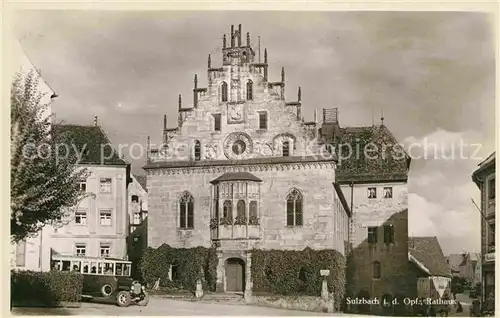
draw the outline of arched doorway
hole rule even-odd
[[[229,258],[226,262],[225,276],[226,280],[226,292],[243,292],[245,288],[245,264],[243,260],[239,258]]]
[[[366,304],[362,303],[363,304],[358,304],[358,313],[362,314],[366,314],[370,313],[370,305],[367,303]],[[360,291],[357,296],[358,300],[362,300],[363,299],[367,301],[368,302],[370,299],[370,293],[365,289],[364,289]]]

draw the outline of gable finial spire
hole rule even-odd
[[[234,25],[231,25],[231,47],[233,48],[235,45],[234,28]]]
[[[383,109],[381,112],[381,126],[384,126],[384,120]]]
[[[195,74],[194,77],[194,87],[196,90],[198,82],[197,78],[197,74]]]
[[[210,70],[211,66],[211,56],[209,53],[208,58],[208,67]]]
[[[94,119],[93,124],[94,126],[98,126],[98,116],[96,115],[94,115]]]
[[[301,88],[299,85],[298,90],[298,102],[301,102]]]
[[[285,81],[285,72],[284,67],[282,67],[281,72],[281,82],[284,83]]]
[[[167,128],[167,116],[168,115],[164,114],[164,118],[163,129],[166,130]]]
[[[267,48],[265,48],[264,53],[264,63],[268,64],[267,63]]]
[[[238,47],[241,47],[242,37],[242,26],[243,25],[239,24],[238,29]]]
[[[178,105],[179,111],[182,107],[182,99],[181,94],[179,94],[178,99]]]
[[[247,46],[250,47],[250,34],[248,31],[246,37]]]
[[[226,34],[224,34],[223,37],[223,48],[226,48],[226,43],[227,45],[226,41],[227,42],[226,38]]]

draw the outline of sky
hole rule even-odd
[[[409,178],[409,235],[437,236],[445,254],[480,251],[480,215],[470,198],[479,204],[479,191],[470,176],[479,163],[495,150],[495,51],[491,16],[480,13],[440,12],[362,12],[210,11],[43,11],[17,11],[14,30],[27,55],[46,81],[59,95],[52,104],[57,120],[76,124],[92,124],[94,115],[98,116],[99,123],[114,144],[145,144],[149,135],[153,144],[161,142],[163,115],[167,114],[169,127],[176,127],[178,93],[182,94],[185,107],[192,105],[193,77],[197,73],[200,88],[206,86],[207,57],[211,53],[213,68],[221,64],[222,35],[230,33],[230,26],[242,24],[244,33],[250,32],[252,44],[256,51],[259,36],[262,54],[267,47],[270,81],[279,81],[282,66],[286,73],[286,100],[296,101],[298,86],[302,91],[302,108],[306,120],[313,120],[314,109],[338,107],[340,126],[359,126],[379,124],[383,112],[384,123],[407,150],[412,144],[410,154],[413,158]],[[142,160],[131,160],[135,173],[143,173]],[[136,157],[141,153],[136,148],[127,150]]]

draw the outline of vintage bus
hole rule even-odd
[[[82,299],[93,300],[114,300],[119,307],[128,307],[132,302],[144,307],[149,303],[149,297],[143,285],[138,281],[130,278],[132,262],[113,258],[103,258],[79,256],[59,256],[52,256],[51,263],[52,270],[74,272],[78,272],[83,274],[83,282]]]

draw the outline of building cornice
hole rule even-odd
[[[213,166],[172,167],[157,168],[151,169],[146,169],[147,175],[179,175],[207,173],[216,174],[220,174],[230,172],[257,172],[278,171],[311,170],[323,169],[324,170],[335,170],[335,163],[331,161],[329,162],[314,162],[292,163],[279,163],[257,164],[235,165],[225,164],[227,165]]]

